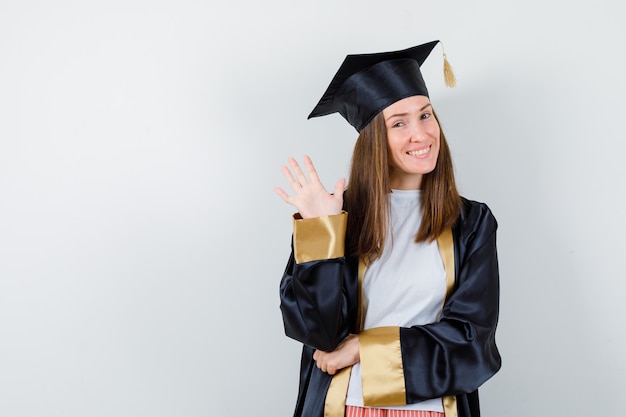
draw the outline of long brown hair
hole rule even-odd
[[[348,212],[348,247],[353,254],[371,261],[379,257],[384,248],[389,218],[388,194],[391,190],[390,185],[386,126],[381,112],[367,125],[362,129],[356,142],[353,153],[349,183],[344,195],[345,207]],[[442,129],[440,135],[440,148],[437,163],[433,171],[423,176],[421,206],[423,213],[422,221],[416,237],[416,242],[433,241],[446,229],[453,226],[461,211],[462,202],[455,183],[451,153]],[[439,119],[433,111],[438,124]]]

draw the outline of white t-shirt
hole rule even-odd
[[[445,299],[446,291],[446,283],[445,270],[436,241],[415,243],[415,238],[421,222],[420,197],[420,190],[394,190],[389,196],[391,213],[391,227],[388,231],[384,250],[381,256],[369,265],[364,276],[362,289],[364,318],[363,329],[385,326],[394,326],[407,327],[437,322]],[[353,365],[347,397],[346,405],[363,406],[360,363]],[[443,412],[442,399],[438,398],[414,404],[386,407],[395,409],[426,410]]]

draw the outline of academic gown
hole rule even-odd
[[[295,220],[291,255],[280,284],[280,304],[286,335],[303,343],[298,394],[294,417],[323,417],[326,398],[333,377],[316,368],[312,356],[315,350],[333,351],[349,333],[359,333],[363,389],[365,406],[378,406],[414,403],[425,399],[443,397],[453,398],[458,417],[479,417],[478,388],[500,369],[501,360],[495,341],[499,304],[499,277],[496,244],[497,221],[486,205],[463,198],[463,210],[452,231],[454,255],[454,284],[446,299],[438,322],[410,327],[385,327],[360,331],[359,282],[359,259],[345,252],[345,231],[348,213],[314,219]]]

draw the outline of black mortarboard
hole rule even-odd
[[[308,118],[327,115],[338,112],[359,132],[379,113],[385,108],[397,101],[415,95],[423,95],[428,96],[428,91],[421,74],[420,67],[439,41],[434,41],[403,50],[388,52],[353,55],[347,55],[326,91]],[[454,85],[453,74],[447,83]],[[445,60],[446,69],[450,70],[449,65]]]

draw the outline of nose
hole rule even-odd
[[[410,135],[410,141],[413,142],[421,142],[425,140],[426,136],[426,131],[424,127],[419,122],[415,122],[411,124]]]

